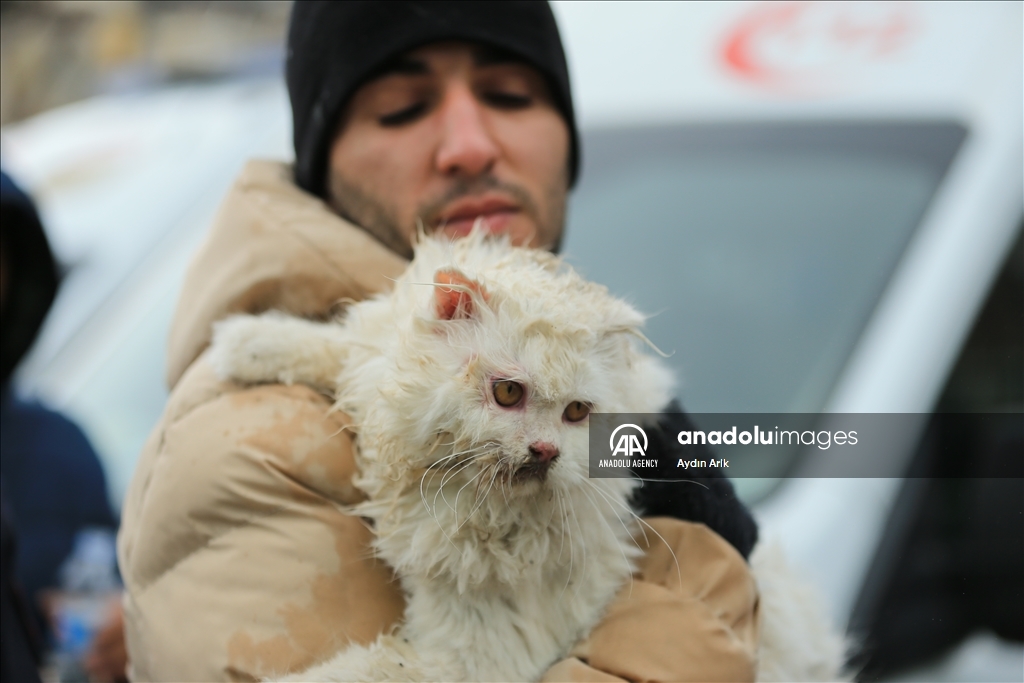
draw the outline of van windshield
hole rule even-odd
[[[678,394],[687,411],[701,413],[748,412],[817,412],[823,409],[860,334],[967,132],[956,122],[915,123],[716,124],[597,130],[583,136],[583,173],[570,201],[564,254],[585,276],[603,283],[650,315],[647,336],[665,353],[680,380]]]

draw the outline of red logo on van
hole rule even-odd
[[[919,24],[912,4],[900,2],[765,2],[756,5],[726,32],[721,58],[730,72],[752,83],[789,90],[817,89],[848,73],[852,67],[883,61],[902,50],[912,38]]]

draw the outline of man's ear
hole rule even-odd
[[[472,318],[475,314],[473,296],[473,292],[477,293],[485,302],[488,298],[488,294],[482,286],[455,269],[441,269],[435,275],[435,308],[438,318],[443,320],[464,319]]]

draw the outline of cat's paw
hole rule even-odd
[[[218,377],[222,379],[248,383],[270,382],[278,378],[280,361],[278,357],[280,353],[272,336],[273,331],[266,318],[248,315],[234,315],[214,324],[212,340],[208,359]]]
[[[209,357],[209,361],[220,378],[246,383],[278,382],[288,384],[298,383],[307,384],[327,393],[333,393],[336,378],[342,367],[344,350],[337,341],[336,328],[329,323],[318,323],[270,311],[260,316],[242,315],[231,316],[215,324]]]

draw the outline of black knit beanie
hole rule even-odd
[[[54,299],[59,285],[58,270],[33,201],[7,174],[0,171],[0,238],[6,259],[5,266],[8,270],[8,290],[0,318],[0,379],[5,384],[19,362],[31,347]]]
[[[579,159],[579,147],[570,91],[568,70],[556,22],[547,1],[462,1],[298,0],[294,3],[289,30],[286,75],[293,116],[296,183],[308,192],[323,197],[325,193],[328,153],[342,109],[355,90],[389,60],[416,47],[441,40],[462,40],[483,43],[509,52],[539,70],[546,78],[556,106],[565,119],[570,134],[569,185],[575,182]]]

